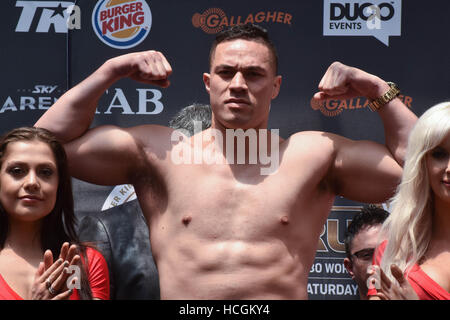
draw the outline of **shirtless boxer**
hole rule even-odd
[[[170,65],[160,52],[149,51],[128,54],[108,60],[89,77],[66,93],[41,117],[35,126],[48,128],[65,142],[73,176],[95,184],[110,185],[132,183],[149,226],[152,250],[160,277],[161,299],[307,299],[308,274],[314,259],[319,237],[336,195],[363,202],[382,202],[393,194],[402,172],[401,165],[408,134],[417,117],[397,98],[378,109],[385,128],[386,146],[368,141],[354,141],[326,132],[299,132],[284,140],[271,134],[271,139],[279,139],[279,168],[272,175],[261,175],[261,163],[254,164],[175,164],[170,157],[176,143],[171,141],[172,129],[154,124],[125,128],[108,125],[89,129],[99,99],[105,90],[119,79],[127,77],[146,83],[165,87],[169,85]],[[203,78],[213,111],[211,128],[202,133],[207,135],[216,130],[225,134],[225,128],[263,129],[267,126],[270,103],[279,93],[282,78],[276,72],[276,54],[267,40],[265,31],[255,26],[238,26],[220,36],[217,46],[211,52],[210,73],[204,73]],[[314,97],[318,101],[328,98],[343,99],[359,96],[375,99],[391,89],[385,81],[361,70],[334,62],[326,72]],[[202,152],[212,152],[209,147]]]

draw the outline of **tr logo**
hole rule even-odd
[[[18,32],[29,32],[37,16],[37,25],[34,31],[38,33],[49,33],[52,25],[55,33],[67,33],[68,29],[81,29],[81,15],[80,8],[71,2],[63,1],[16,1],[16,7],[22,8],[22,10],[15,31]]]

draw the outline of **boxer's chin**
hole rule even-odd
[[[227,129],[240,129],[247,130],[245,129],[255,128],[255,124],[253,120],[249,117],[242,116],[236,115],[227,115],[226,117],[218,118],[216,118],[216,122],[217,120],[223,128],[224,127]]]
[[[229,108],[225,107],[225,108],[213,110],[213,123],[218,122],[217,124],[227,129],[244,129],[242,130],[264,128],[267,122],[266,115],[262,114],[258,114],[253,110],[249,108]]]

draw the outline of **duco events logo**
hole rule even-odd
[[[359,0],[347,0],[343,1],[331,0],[324,0],[323,36],[373,36],[387,46],[389,46],[389,36],[401,36],[401,0],[373,0],[369,1]]]
[[[346,100],[337,100],[331,99],[324,101],[318,101],[311,98],[310,105],[313,110],[318,110],[324,115],[330,117],[338,116],[345,110],[349,110],[364,109],[368,108],[369,100],[365,98],[359,97],[354,98]],[[399,94],[397,98],[401,100],[407,107],[411,108],[413,99],[412,97]]]
[[[200,28],[205,32],[209,34],[214,34],[220,32],[226,27],[243,24],[252,23],[278,23],[291,25],[293,16],[289,13],[278,11],[262,11],[255,13],[250,13],[246,16],[227,16],[223,10],[219,8],[210,8],[201,13],[195,13],[192,18],[193,27]]]
[[[150,31],[152,23],[152,17],[150,9],[145,0],[99,0],[94,8],[92,16],[92,23],[94,31],[101,41],[111,47],[118,49],[126,49],[131,48],[139,44],[146,38]]]

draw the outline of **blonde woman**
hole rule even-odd
[[[373,298],[391,299],[450,300],[450,294],[450,142],[450,102],[443,102],[429,109],[420,117],[410,135],[403,174],[401,183],[392,201],[392,212],[383,225],[382,232],[384,240],[378,248],[374,257],[374,264],[379,265],[381,278],[379,283],[378,290],[370,289],[368,295]]]

